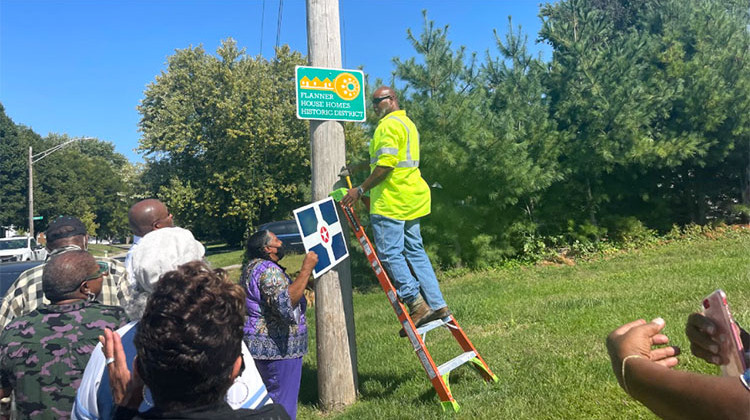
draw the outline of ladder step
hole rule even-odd
[[[427,332],[446,324],[451,320],[450,316],[445,318],[431,321],[417,328],[417,332],[419,335],[423,335]]]
[[[474,351],[468,351],[446,362],[438,367],[439,375],[441,376],[445,375],[460,366],[477,356]]]

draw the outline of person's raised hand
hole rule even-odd
[[[652,349],[652,346],[668,344],[669,340],[667,336],[661,333],[666,324],[662,318],[657,318],[648,323],[642,319],[628,323],[614,330],[607,338],[607,349],[609,353],[613,370],[618,380],[622,384],[621,374],[622,370],[622,363],[625,358],[631,356],[637,356],[650,360],[663,366],[671,368],[678,364],[677,356],[680,351],[678,347],[670,346]]]
[[[127,361],[121,339],[118,333],[106,328],[104,330],[104,336],[99,336],[99,340],[102,344],[102,350],[106,359],[106,366],[108,370],[110,387],[114,403],[118,405],[137,408],[142,397],[142,390],[144,385],[142,381],[135,371],[132,375],[127,365]]]
[[[318,261],[318,257],[316,253],[313,251],[309,251],[305,256],[302,265],[301,271],[306,270],[310,271],[311,272],[316,265]]]

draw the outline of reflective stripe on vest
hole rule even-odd
[[[391,116],[387,119],[392,119],[396,120],[401,123],[407,132],[406,159],[398,162],[395,167],[402,168],[419,167],[419,160],[411,160],[410,139],[411,141],[409,127],[399,118],[395,116]],[[398,155],[398,149],[385,147],[380,149],[375,152],[375,156],[371,159],[370,164],[376,164],[379,156],[383,154],[391,154]]]

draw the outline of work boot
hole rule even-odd
[[[421,296],[418,296],[414,301],[408,304],[410,317],[415,326],[418,327],[424,324],[430,320],[435,318],[430,318],[434,315],[434,311],[429,307]]]
[[[434,310],[434,315],[432,319],[443,319],[452,315],[452,313],[448,307],[446,306],[445,306],[441,308],[435,311]]]
[[[417,328],[434,319],[435,312],[429,307],[420,295],[412,302],[407,304],[412,321]],[[402,328],[399,332],[399,337],[406,337],[406,331]]]

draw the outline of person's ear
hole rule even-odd
[[[230,378],[233,382],[240,374],[240,373],[242,366],[243,361],[242,359],[242,355],[240,354],[235,361],[232,370]]]
[[[79,292],[84,295],[88,295],[91,291],[90,287],[89,289],[88,281],[83,281],[80,286],[79,288]]]

